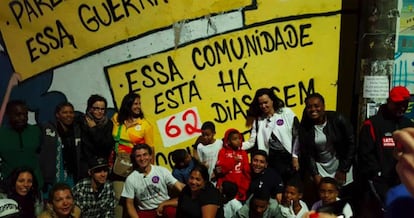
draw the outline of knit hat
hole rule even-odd
[[[400,102],[405,101],[410,99],[410,93],[408,89],[406,87],[402,86],[397,86],[392,88],[389,94],[389,99],[393,102]]]
[[[106,159],[98,157],[93,157],[95,158],[91,158],[88,163],[89,170],[93,170],[98,168],[109,167],[109,165]]]
[[[15,201],[11,199],[0,199],[0,217],[6,217],[6,216],[18,214],[20,211],[19,212],[19,207],[16,201]]]

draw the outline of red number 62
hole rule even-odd
[[[187,121],[187,116],[192,116],[194,121],[193,123],[185,123],[184,125],[184,129],[186,133],[190,135],[192,134],[201,132],[201,130],[197,128],[198,120],[195,111],[191,110],[185,111],[181,118],[181,121]],[[169,120],[167,122],[165,128],[165,132],[167,136],[173,138],[177,137],[181,134],[182,130],[181,129],[178,125],[172,124],[173,120],[175,120],[176,116],[171,116]]]

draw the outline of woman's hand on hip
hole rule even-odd
[[[292,157],[292,165],[294,170],[297,171],[298,171],[300,167],[298,158],[296,157]]]

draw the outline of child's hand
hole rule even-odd
[[[287,199],[284,197],[283,196],[281,204],[286,207],[289,207],[291,202]]]
[[[208,169],[209,167],[209,166],[207,162],[208,161],[203,161],[202,164],[206,166]]]
[[[215,171],[217,174],[221,174],[222,173],[222,169],[221,166],[217,166],[215,167]]]
[[[340,186],[342,186],[346,181],[346,173],[338,171],[337,171],[335,175],[335,178]]]
[[[210,178],[211,181],[216,181],[217,180],[215,172],[213,171]]]
[[[292,165],[294,170],[297,171],[299,170],[299,162],[297,157],[292,157]]]
[[[318,185],[319,185],[321,179],[322,179],[321,175],[317,174],[319,175],[315,175],[313,178],[315,184]]]
[[[195,143],[196,144],[202,143],[203,145],[204,138],[201,134],[197,139]]]
[[[236,162],[240,162],[242,160],[242,156],[240,155],[236,155],[235,154],[234,159]]]

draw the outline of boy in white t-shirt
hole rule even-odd
[[[329,177],[323,177],[319,184],[319,196],[321,200],[318,201],[313,204],[311,210],[319,212],[325,212],[337,215],[338,216],[342,215],[345,218],[349,218],[353,217],[353,212],[350,205],[344,201],[338,198],[340,187],[336,179]]]
[[[216,135],[215,127],[214,123],[210,121],[207,121],[202,124],[201,131],[202,129],[202,135],[198,137],[196,142],[193,147],[197,152],[193,152],[198,154],[194,155],[194,157],[198,158],[199,162],[207,166],[210,178],[210,180],[214,178],[213,170],[214,170],[218,158],[218,154],[223,145],[222,139],[215,139],[215,133]]]
[[[281,209],[283,216],[287,218],[302,218],[305,213],[309,211],[308,207],[307,207],[306,203],[301,200],[303,196],[303,191],[304,187],[299,177],[294,177],[287,181],[287,182],[285,186],[285,189],[282,202]]]
[[[236,184],[232,182],[226,181],[224,181],[219,189],[222,195],[223,199],[223,203],[224,217],[226,218],[230,218],[234,216],[238,210],[242,207],[242,203],[235,198],[237,193],[238,193],[238,188]]]

